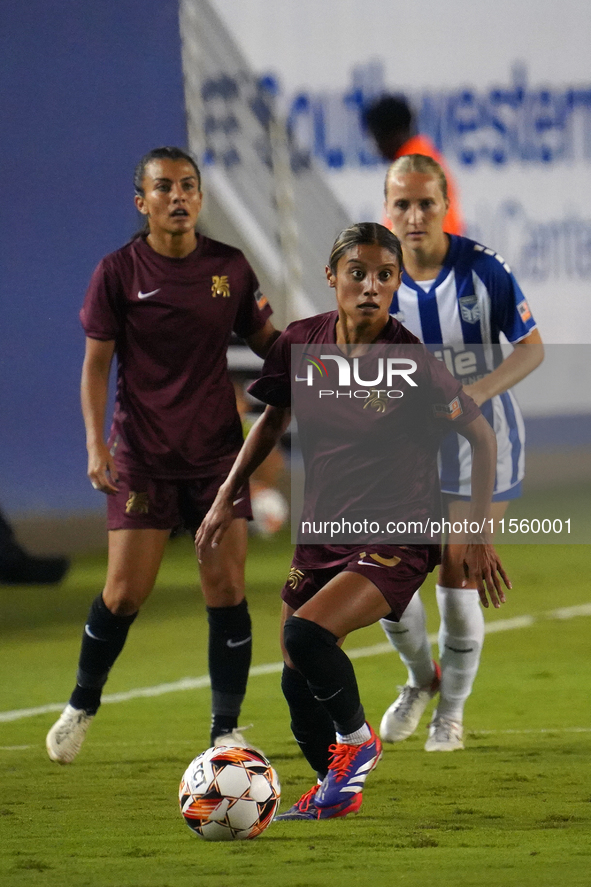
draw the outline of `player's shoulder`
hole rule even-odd
[[[511,268],[502,255],[481,243],[465,237],[455,236],[455,239],[458,243],[458,255],[465,261],[469,262],[472,267],[477,273],[481,272],[493,277],[505,278],[508,275],[512,274]]]
[[[422,344],[420,339],[409,330],[399,321],[395,317],[391,315],[388,323],[380,336],[379,341],[395,344]]]
[[[131,251],[132,241],[123,246],[103,256],[99,264],[109,267],[116,265],[121,262],[129,261],[131,258]]]
[[[325,343],[330,337],[330,331],[336,322],[338,316],[335,310],[297,320],[289,324],[282,333],[280,337],[291,344],[302,344],[311,343],[317,340],[321,343]]]
[[[236,261],[248,267],[248,263],[242,251],[236,247],[221,241],[216,240],[200,233],[199,236],[199,258],[211,258],[220,259],[226,262]]]
[[[132,273],[134,265],[138,238],[134,238],[119,248],[107,254],[100,260],[95,269],[95,275],[101,275],[108,279],[113,278],[125,278],[128,273]]]

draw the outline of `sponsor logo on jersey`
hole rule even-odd
[[[461,405],[460,398],[456,397],[449,404],[434,404],[433,407],[434,413],[436,418],[445,418],[454,419],[462,415],[463,410]]]
[[[288,575],[286,583],[290,588],[295,589],[298,587],[301,581],[304,577],[304,573],[300,570],[296,569],[292,567]]]
[[[138,492],[130,491],[125,508],[126,514],[149,514],[149,500],[147,492]]]
[[[525,322],[529,320],[532,316],[527,302],[525,299],[517,305],[517,309],[522,321]]]
[[[212,278],[212,289],[211,287],[212,297],[222,296],[224,298],[230,298],[230,284],[226,275],[220,276],[214,275]]]
[[[475,324],[481,320],[481,311],[477,296],[475,295],[461,296],[458,301],[459,303],[461,316],[464,321],[471,324]]]
[[[138,299],[142,300],[150,297],[160,292],[160,288],[159,288],[152,291],[148,292],[145,293],[140,290],[139,292],[138,290]]]

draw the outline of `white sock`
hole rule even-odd
[[[433,664],[431,647],[427,637],[426,624],[426,614],[418,591],[412,598],[399,622],[393,622],[381,618],[380,623],[390,643],[399,654],[408,671],[408,684],[413,687],[427,687],[432,683],[435,673]]]
[[[336,740],[338,744],[358,745],[362,744],[371,738],[371,733],[367,721],[363,726],[353,733],[345,734],[336,733]]]
[[[462,723],[464,704],[471,692],[478,668],[484,637],[484,619],[477,589],[449,588],[436,585],[436,594],[441,620],[439,634],[440,662],[442,673],[439,702],[436,713]]]

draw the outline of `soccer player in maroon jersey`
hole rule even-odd
[[[264,357],[278,334],[269,319],[271,310],[261,293],[254,273],[240,251],[195,232],[202,201],[200,172],[193,158],[180,149],[166,147],[153,150],[143,157],[135,171],[135,205],[146,221],[144,231],[100,262],[92,277],[80,315],[87,341],[80,388],[88,451],[88,475],[93,487],[107,495],[108,533],[108,567],[104,591],[93,601],[83,635],[75,689],[64,712],[46,737],[50,759],[67,764],[74,759],[100,703],[102,689],[140,607],[152,590],[171,530],[181,524],[195,532],[242,445],[241,426],[225,354],[233,331]],[[243,741],[236,728],[251,658],[251,624],[244,592],[244,570],[250,502],[247,483],[236,492],[227,534],[218,549],[208,551],[201,559],[200,576],[209,620],[209,665],[212,687],[212,745],[224,737],[234,745]],[[106,443],[103,435],[110,365],[117,355],[117,396],[110,436]]]
[[[368,476],[368,457],[374,432],[385,422],[386,446],[374,453],[369,475],[399,495],[391,506],[411,521],[430,508],[438,491],[437,453],[440,437],[452,426],[473,445],[473,494],[471,520],[482,522],[487,515],[494,476],[496,445],[495,435],[475,404],[443,365],[418,344],[419,340],[388,313],[393,290],[399,287],[402,255],[399,240],[382,225],[363,223],[347,229],[337,237],[326,272],[330,287],[335,287],[337,310],[295,322],[284,331],[268,353],[261,376],[249,390],[268,405],[251,432],[195,538],[201,559],[222,543],[232,522],[232,503],[239,489],[279,438],[290,417],[291,385],[302,378],[292,364],[291,344],[320,343],[338,354],[365,353],[364,344],[414,346],[419,384],[407,392],[416,409],[408,409],[407,399],[385,401],[372,413],[370,401],[339,399],[321,401],[294,401],[300,436],[307,435],[310,425],[318,434],[316,448],[303,448],[306,471],[304,511],[311,501],[322,502],[324,491],[331,489],[331,507],[341,515],[356,507],[359,473]],[[319,779],[281,819],[321,819],[346,815],[360,808],[364,781],[381,756],[381,742],[366,720],[352,665],[339,643],[350,632],[387,616],[398,621],[416,589],[441,558],[439,544],[374,544],[375,540],[358,544],[298,544],[282,597],[283,691],[289,705],[294,736]],[[466,572],[497,607],[505,599],[498,574],[510,585],[496,554],[484,535],[464,545]],[[355,423],[364,429],[360,437],[352,433]],[[330,383],[323,379],[322,388],[330,389]]]

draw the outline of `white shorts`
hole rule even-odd
[[[524,477],[525,461],[525,428],[520,409],[513,394],[509,391],[494,397],[481,406],[481,411],[494,429],[497,439],[497,462],[494,493],[495,502],[515,498],[520,495],[520,484]],[[440,448],[439,458],[441,487],[443,493],[469,498],[471,491],[471,448],[468,440],[455,433],[451,433],[445,439]]]

